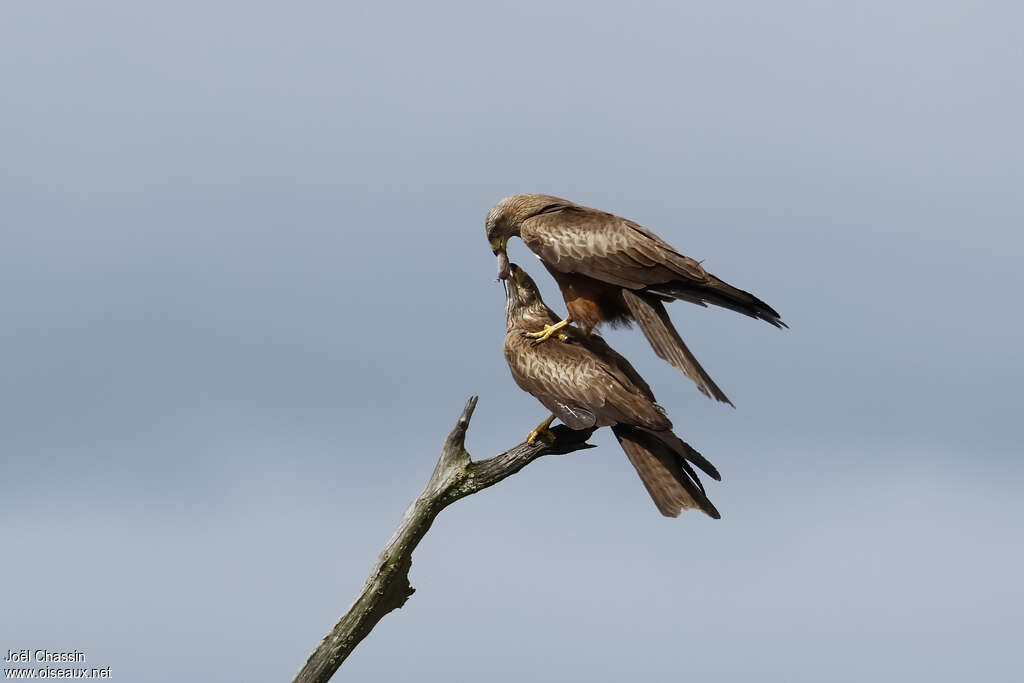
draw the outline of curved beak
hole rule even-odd
[[[509,276],[509,261],[506,250],[507,244],[507,237],[496,238],[490,242],[493,253],[498,257],[498,280],[507,280]]]

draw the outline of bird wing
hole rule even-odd
[[[579,343],[554,341],[537,344],[522,336],[520,329],[513,328],[506,337],[505,354],[513,378],[522,389],[534,396],[565,424],[574,429],[605,426],[621,423],[658,430],[669,429],[671,424],[660,406],[654,403],[649,387],[641,379],[639,384],[631,380],[628,372]],[[630,366],[632,374],[640,378]]]
[[[715,280],[696,260],[681,254],[652,232],[636,223],[612,214],[577,205],[565,205],[533,216],[522,223],[520,235],[525,244],[541,258],[544,263],[561,272],[582,274],[598,280],[633,289],[681,280],[698,286],[711,284]]]
[[[546,265],[559,272],[584,275],[603,282],[634,290],[642,289],[664,300],[685,300],[701,306],[712,304],[733,310],[748,316],[764,320],[777,327],[786,327],[777,311],[751,293],[732,286],[709,273],[695,260],[680,253],[651,231],[634,222],[606,212],[573,204],[556,204],[523,221],[519,229],[522,240]]]
[[[593,333],[588,335],[581,333],[576,333],[572,338],[597,358],[616,371],[621,381],[634,385],[650,402],[655,402],[655,397],[648,384],[629,362],[626,358],[611,348],[601,336]]]
[[[699,390],[707,396],[732,405],[732,403],[704,369],[677,332],[661,300],[649,294],[623,289],[622,297],[634,319],[638,324],[657,355],[679,369],[696,384]]]

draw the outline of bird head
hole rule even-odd
[[[524,221],[545,212],[571,205],[567,200],[543,194],[520,194],[507,197],[501,200],[490,209],[486,217],[485,226],[486,235],[493,253],[498,257],[498,278],[504,280],[508,278],[510,272],[507,251],[507,242],[512,237],[520,236],[521,226]]]
[[[536,307],[543,308],[546,313],[546,308],[537,285],[525,271],[515,263],[509,263],[506,289],[506,308],[507,318],[509,322],[524,315],[529,310]]]

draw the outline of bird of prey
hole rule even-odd
[[[702,306],[713,304],[786,328],[775,309],[753,295],[728,284],[704,270],[698,261],[683,255],[651,231],[629,220],[547,194],[518,194],[503,199],[490,209],[485,224],[489,244],[499,260],[499,279],[508,276],[507,241],[517,235],[537,255],[559,285],[570,315],[532,335],[542,342],[572,321],[588,333],[602,322],[621,323],[637,322],[657,355],[682,371],[705,395],[732,404],[699,363],[672,324],[663,302],[682,299]]]
[[[648,385],[626,359],[610,348],[600,336],[569,327],[556,332],[563,343],[538,344],[528,336],[558,322],[558,316],[546,306],[533,280],[516,264],[508,264],[506,301],[507,325],[504,353],[514,379],[521,388],[538,399],[553,414],[528,435],[531,444],[539,438],[551,438],[550,424],[556,417],[573,430],[610,426],[660,512],[666,516],[676,517],[684,509],[699,509],[717,520],[721,515],[710,501],[691,463],[716,480],[720,480],[720,474],[709,461],[673,433],[671,422],[655,399]]]

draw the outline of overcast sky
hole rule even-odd
[[[503,359],[504,300],[482,227],[487,208],[508,193],[543,191],[632,218],[780,311],[792,330],[678,302],[670,308],[678,329],[737,409],[706,401],[683,375],[657,359],[637,330],[606,334],[648,380],[680,433],[724,473],[708,492],[724,517],[661,518],[611,434],[598,433],[594,451],[542,459],[498,486],[445,510],[415,555],[411,578],[417,594],[379,625],[341,668],[338,681],[625,681],[640,675],[713,682],[1011,680],[1019,667],[1024,466],[1020,446],[1024,149],[1020,3],[954,2],[483,3],[438,1],[427,3],[256,3],[4,2],[0,15],[0,517],[3,521],[0,656],[8,649],[78,649],[121,681],[288,681],[355,596],[407,503],[420,491],[467,396],[481,395],[467,447],[479,459],[518,443],[546,411],[514,385]],[[522,243],[513,240],[509,254],[538,279],[551,306],[564,310],[553,283]]]

